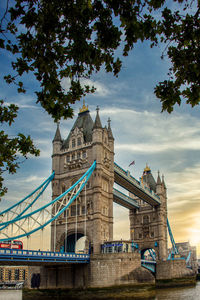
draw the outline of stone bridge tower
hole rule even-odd
[[[158,206],[152,206],[140,199],[135,199],[139,202],[140,208],[137,210],[130,210],[129,216],[130,218],[130,232],[131,238],[134,242],[138,244],[141,251],[142,256],[147,249],[154,249],[156,253],[156,258],[159,260],[165,260],[167,257],[167,200],[166,187],[164,181],[164,177],[162,177],[162,182],[159,173],[158,174],[157,183],[154,179],[148,166],[144,170],[143,175],[141,179],[142,184],[147,187],[153,192],[159,196],[161,204]],[[131,195],[131,197],[135,197]]]
[[[108,126],[103,128],[101,123],[98,106],[96,116],[94,123],[91,117],[88,108],[84,104],[66,140],[62,140],[58,124],[53,143],[52,168],[55,172],[55,178],[52,183],[53,199],[62,193],[72,185],[82,176],[96,159],[96,168],[87,184],[86,188],[80,194],[77,200],[67,211],[67,216],[63,213],[56,222],[51,227],[51,249],[59,250],[63,245],[65,250],[74,252],[75,248],[74,241],[85,235],[85,226],[86,228],[86,235],[92,247],[94,253],[100,252],[100,244],[113,239],[113,195],[114,173],[114,140],[110,124],[110,120],[108,120]]]

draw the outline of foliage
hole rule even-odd
[[[34,146],[30,136],[26,136],[20,132],[17,137],[10,138],[2,129],[0,132],[0,198],[7,192],[7,188],[3,186],[3,172],[7,171],[12,174],[15,173],[20,163],[20,156],[26,158],[27,158],[27,154],[32,154],[38,157],[39,151]],[[18,107],[16,105],[12,104],[8,106],[4,104],[3,100],[0,100],[0,124],[7,123],[11,126],[17,116]]]
[[[6,12],[1,21],[0,30],[2,37],[0,41],[0,46],[16,55],[16,61],[11,64],[16,72],[16,76],[20,76],[31,71],[40,84],[40,89],[36,91],[37,100],[54,119],[72,117],[73,113],[71,106],[75,101],[80,100],[81,96],[94,91],[94,87],[85,86],[81,83],[81,79],[90,77],[93,72],[98,72],[102,66],[108,72],[113,72],[116,77],[119,72],[122,64],[120,59],[115,57],[115,50],[123,44],[123,53],[125,57],[138,41],[151,40],[151,48],[161,42],[167,43],[166,52],[172,63],[168,79],[162,82],[155,88],[155,93],[161,100],[163,110],[172,111],[175,103],[180,104],[183,97],[193,106],[199,103],[199,20],[199,3],[191,0],[170,0],[171,4],[178,2],[180,10],[173,11],[166,7],[167,1],[163,0],[70,0],[13,0],[12,4],[8,5]],[[25,92],[22,81],[17,82],[17,77],[9,75],[5,77],[7,83],[16,82],[19,92]],[[62,87],[62,81],[65,77],[69,79],[70,85],[67,91]],[[4,38],[7,33],[13,36],[9,39]],[[8,17],[4,18],[7,11]]]
[[[83,79],[90,78],[93,73],[98,71],[103,67],[108,72],[112,72],[116,77],[120,71],[122,64],[121,60],[115,56],[116,50],[121,46],[123,55],[127,56],[137,42],[149,40],[151,48],[161,43],[167,44],[162,56],[167,56],[171,62],[171,67],[168,74],[168,78],[155,87],[155,93],[162,103],[162,110],[172,111],[175,104],[180,104],[183,99],[193,106],[199,104],[200,98],[200,22],[199,18],[200,6],[200,0],[52,0],[6,0],[7,5],[0,20],[0,48],[10,52],[13,57],[12,68],[15,75],[10,74],[4,77],[8,84],[13,83],[17,85],[19,93],[25,93],[25,88],[22,80],[17,79],[24,74],[32,72],[40,86],[36,91],[37,101],[56,121],[62,118],[73,117],[72,104],[88,93],[93,93],[95,88],[83,84]],[[10,140],[5,133],[1,131],[1,169],[6,163],[6,168],[10,173],[15,172],[17,167],[16,159],[17,151],[21,152],[25,157],[28,152],[38,154],[32,143],[30,137],[26,138],[22,135]],[[12,123],[16,113],[16,107],[12,106],[7,111],[1,106],[3,122]],[[62,83],[65,78],[70,81],[68,90],[63,88]],[[172,9],[168,7],[178,7],[178,9]]]

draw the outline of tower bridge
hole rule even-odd
[[[178,256],[176,246],[167,217],[167,192],[164,177],[160,178],[159,173],[156,182],[149,167],[145,168],[140,181],[136,179],[127,171],[114,162],[114,139],[109,118],[107,126],[103,127],[101,122],[98,107],[94,122],[91,117],[88,108],[84,104],[73,126],[66,139],[62,139],[58,123],[53,142],[52,165],[53,173],[48,180],[32,193],[14,206],[1,213],[0,236],[0,241],[7,241],[27,237],[27,243],[30,236],[37,231],[42,232],[49,223],[51,227],[51,252],[7,250],[0,252],[0,260],[8,263],[14,260],[19,262],[19,258],[27,264],[34,265],[40,261],[44,264],[40,272],[45,279],[41,282],[43,287],[77,287],[84,286],[88,287],[134,284],[140,283],[144,277],[152,283],[155,279],[167,279],[177,277],[191,276],[195,272],[186,268],[186,260],[173,258]],[[123,252],[117,252],[119,248],[112,246],[111,252],[102,254],[102,245],[110,244],[115,245],[113,241],[113,201],[129,209],[130,231],[130,241],[124,244]],[[34,210],[33,208],[43,191],[50,182],[52,183],[52,199],[49,203]],[[75,253],[77,240],[85,236],[85,248],[87,253],[81,254]],[[172,254],[168,260],[167,234],[168,228],[172,242]],[[114,188],[114,182],[127,190],[128,196]],[[148,262],[145,258],[146,251],[153,254]],[[53,280],[53,273],[57,273],[57,279]],[[154,273],[154,277],[147,271],[143,267]],[[13,234],[13,225],[17,233]],[[58,266],[63,263],[63,268]],[[22,233],[18,233],[21,228]],[[131,247],[127,246],[130,242]]]
[[[131,175],[129,171],[126,171],[119,166],[118,164],[114,163],[114,180],[117,184],[121,186],[136,196],[152,206],[157,206],[161,204],[159,197],[156,193],[148,187],[146,186],[142,186],[142,184],[132,176]]]

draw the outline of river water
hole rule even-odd
[[[127,299],[132,300],[130,299],[161,300],[200,300],[200,282],[197,282],[196,286],[188,287],[168,288],[160,289],[156,289],[154,295],[137,298],[131,293],[132,294],[127,293],[121,297],[120,296],[119,294],[112,297],[108,297],[108,299],[115,299],[119,300],[124,299],[122,300]],[[0,300],[29,300],[30,298],[26,299],[26,297],[22,295],[22,291],[20,290],[0,290]],[[58,300],[60,299],[58,295],[55,295],[53,298],[51,294],[51,297],[43,297],[39,298],[34,296],[34,300],[46,299],[49,300]],[[88,298],[88,299],[101,299],[100,295],[96,298],[96,294],[95,292],[92,296],[91,292]],[[63,300],[63,299],[68,300],[68,296],[60,298]],[[102,299],[106,300],[105,294],[104,294]],[[77,297],[73,297],[73,299],[82,299],[78,297]]]

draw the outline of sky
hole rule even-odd
[[[88,83],[94,84],[96,88],[96,93],[85,98],[86,103],[94,120],[96,113],[96,106],[100,106],[100,116],[103,126],[107,125],[108,116],[111,118],[111,126],[115,140],[115,162],[125,169],[129,169],[134,177],[139,179],[147,162],[150,167],[153,175],[156,180],[158,170],[164,175],[168,197],[168,216],[172,231],[176,242],[190,241],[191,245],[196,245],[199,257],[200,257],[200,187],[199,183],[200,177],[200,129],[199,106],[192,108],[184,103],[180,106],[175,106],[171,114],[161,112],[161,104],[153,92],[156,83],[167,78],[167,74],[170,63],[167,59],[160,60],[163,49],[162,45],[150,50],[149,42],[137,44],[127,57],[123,58],[123,67],[117,79],[112,74],[108,74],[103,70],[92,76]],[[20,109],[14,126],[10,127],[1,126],[1,130],[7,130],[10,136],[14,136],[19,132],[30,134],[36,146],[42,151],[39,158],[31,157],[22,164],[15,175],[5,174],[5,183],[9,190],[7,194],[0,203],[1,210],[21,199],[33,190],[46,178],[51,174],[52,141],[56,130],[56,125],[51,118],[36,102],[34,91],[38,86],[31,74],[24,78],[27,91],[25,95],[18,94],[14,86],[8,86],[3,80],[3,76],[9,72],[11,59],[10,55],[4,51],[0,50],[0,96],[8,103],[16,103]],[[129,219],[128,210],[114,203],[114,239],[129,239]],[[74,119],[61,120],[60,127],[62,138],[66,138],[76,118],[82,103],[77,101],[74,106]],[[51,188],[47,192],[47,198],[51,200]],[[68,88],[68,83],[65,79],[63,86]],[[136,165],[128,167],[134,159]]]

